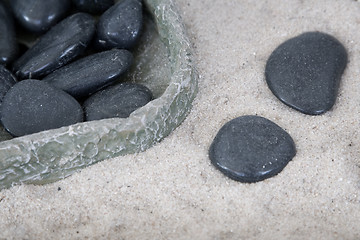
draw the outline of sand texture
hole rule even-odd
[[[351,0],[282,0],[278,1],[228,0],[175,0],[193,46],[199,73],[199,91],[192,110],[181,126],[161,142],[144,152],[103,161],[58,182],[42,186],[28,185],[15,186],[0,192],[0,239],[332,239],[360,239],[360,136],[358,132],[360,111],[360,44],[360,2]],[[280,43],[306,31],[321,31],[331,34],[341,41],[348,51],[349,61],[341,82],[338,98],[332,110],[320,116],[308,116],[289,108],[278,100],[270,91],[265,82],[264,71],[267,58]],[[279,175],[255,184],[244,184],[230,180],[212,166],[208,157],[209,146],[220,127],[233,118],[250,114],[262,116],[275,122],[293,137],[298,153]]]

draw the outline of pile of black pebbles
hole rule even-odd
[[[147,87],[134,83],[125,83],[120,80],[133,64],[133,56],[131,51],[135,48],[141,35],[143,23],[143,8],[141,0],[122,0],[116,3],[112,0],[12,0],[7,2],[0,2],[0,30],[2,34],[0,41],[0,119],[3,126],[10,134],[16,137],[69,125],[84,121],[88,121],[116,117],[126,118],[135,110],[151,101],[153,97],[151,92]]]

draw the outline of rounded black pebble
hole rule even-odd
[[[269,58],[266,65],[265,74],[267,83],[274,95],[287,105],[303,113],[311,115],[319,115],[331,109],[335,102],[337,95],[341,77],[347,64],[347,53],[343,45],[335,38],[327,34],[319,32],[308,32],[286,41],[276,48]]]
[[[85,117],[87,121],[98,120],[108,118],[115,118],[113,117],[125,118],[129,116],[132,112],[141,107],[145,105],[153,99],[153,96],[150,90],[146,87],[142,85],[134,83],[121,83],[107,88],[91,96],[85,101],[83,105],[85,112]]]
[[[9,90],[17,81],[14,75],[7,69],[2,65],[0,65],[0,118],[1,116],[1,109],[2,101],[5,95]]]
[[[243,116],[234,119],[225,124],[218,132],[209,149],[209,157],[213,165],[227,176],[234,180],[247,183],[251,183],[261,181],[277,174],[281,171],[296,154],[295,145],[290,135],[277,125],[269,120],[262,117],[254,116]]]
[[[11,0],[11,7],[17,21],[27,30],[31,32],[38,33],[42,33],[46,31],[64,17],[66,13],[69,9],[71,4],[70,0]]]
[[[15,75],[20,79],[35,78],[40,78],[44,76],[67,63],[84,52],[84,51],[90,42],[95,32],[95,20],[91,15],[84,13],[77,13],[68,17],[53,27],[36,42],[37,43],[33,46],[14,63],[13,68]]]
[[[143,22],[142,8],[142,4],[141,0],[123,0],[110,8],[101,16],[97,25],[97,32],[95,42],[95,46],[99,49],[123,48],[127,49],[131,49],[137,42],[140,36],[142,28]]]
[[[121,49],[115,49],[106,51],[91,55],[76,61],[61,68],[48,75],[42,80],[56,87],[65,91],[74,97],[79,98],[88,96],[105,87],[114,82],[121,75],[129,69],[133,61],[132,53],[127,50]]]
[[[18,51],[18,46],[16,40],[16,36],[12,17],[11,13],[7,11],[7,9],[1,1],[0,4],[0,64],[4,64],[5,65],[11,63],[17,57]]]
[[[38,132],[70,125],[83,121],[83,111],[81,105],[72,97],[63,91],[55,88],[45,82],[29,79],[31,80],[24,80],[17,83],[8,91],[3,100],[1,121],[5,129],[14,136],[21,136]]]
[[[87,12],[92,14],[96,14],[101,13],[108,9],[109,8],[113,5],[114,5],[114,0],[100,0],[102,1],[96,0],[74,0],[72,1],[78,10],[83,12]]]

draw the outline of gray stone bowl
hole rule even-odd
[[[125,78],[129,81],[133,81],[144,84],[153,91],[155,99],[143,107],[135,111],[127,119],[115,118],[82,123],[12,139],[2,128],[0,135],[0,190],[21,183],[43,184],[53,182],[64,178],[83,168],[102,160],[122,155],[143,151],[170,134],[184,119],[190,110],[192,103],[197,91],[197,84],[198,76],[192,60],[191,46],[183,27],[181,19],[177,12],[172,0],[143,0],[145,10],[146,8],[144,33],[135,56],[135,65]]]

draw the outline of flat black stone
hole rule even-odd
[[[133,61],[132,53],[127,50],[121,49],[114,49],[112,50],[106,51],[91,55],[76,61],[61,68],[46,76],[43,80],[44,81],[56,87],[65,91],[74,97],[79,98],[88,96],[109,85],[115,81],[121,75],[129,69]]]
[[[6,7],[4,6],[2,2],[0,2],[0,57],[0,64],[6,64],[4,65],[11,63],[17,56],[18,50],[18,46],[16,40],[16,36],[12,17],[11,13],[7,11]]]
[[[114,5],[114,0],[100,0],[102,1],[96,0],[73,0],[73,2],[76,7],[79,11],[86,12],[93,14],[95,14],[102,13],[113,5]]]
[[[14,75],[7,69],[4,66],[0,65],[0,118],[1,116],[1,107],[3,99],[5,95],[9,90],[17,81]]]
[[[125,118],[129,116],[132,112],[141,107],[145,105],[152,100],[153,96],[150,90],[146,87],[142,85],[134,83],[121,83],[107,88],[91,96],[85,101],[83,105],[85,112],[85,117],[87,121],[97,120],[101,119],[118,117],[121,118]]]
[[[24,80],[17,83],[8,91],[3,100],[1,121],[5,129],[14,136],[21,136],[38,132],[70,125],[83,121],[83,111],[81,106],[73,97],[61,90],[57,89],[46,83],[38,80]]]
[[[324,113],[332,108],[336,100],[341,76],[347,64],[347,54],[343,45],[335,38],[327,34],[319,32],[308,32],[286,41],[276,48],[269,58],[266,65],[265,74],[267,83],[274,95],[287,105],[303,113],[311,115],[318,115]]]
[[[142,5],[141,0],[123,0],[116,4],[110,8],[101,16],[97,25],[97,31],[95,43],[95,46],[100,49],[123,48],[127,49],[131,49],[137,42],[140,36],[143,24]]]
[[[65,16],[66,13],[69,9],[71,4],[70,0],[10,0],[11,7],[16,18],[21,25],[26,29],[31,32],[40,33],[47,31],[50,27],[54,25]]]
[[[36,78],[40,78],[44,76],[67,63],[84,52],[84,51],[90,42],[95,32],[95,20],[91,15],[84,13],[78,13],[68,17],[53,27],[45,34],[40,38],[38,42],[33,46],[15,62],[13,68],[15,73],[19,79]]]
[[[227,176],[234,180],[242,182],[250,183],[264,180],[277,174],[281,171],[296,154],[295,144],[289,134],[273,122],[264,118],[256,116],[243,116],[234,119],[225,124],[219,131],[209,149],[209,156],[213,165]]]

